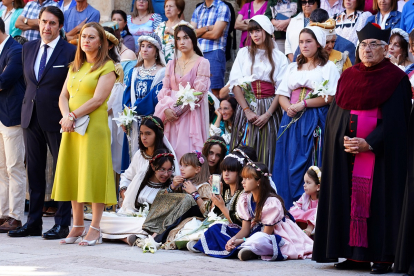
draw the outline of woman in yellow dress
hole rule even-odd
[[[63,117],[60,122],[63,132],[58,159],[52,196],[57,201],[71,201],[73,210],[73,227],[66,239],[62,240],[62,244],[75,243],[79,238],[85,237],[78,245],[94,245],[101,240],[100,222],[105,204],[117,204],[111,156],[111,135],[108,125],[107,102],[116,78],[115,68],[114,64],[108,55],[108,44],[104,30],[98,23],[88,23],[83,26],[80,37],[74,62],[70,66],[69,72],[60,96],[59,105]],[[91,225],[87,234],[83,222],[83,206],[85,202],[91,202],[93,213]],[[84,135],[77,133],[80,123],[76,126],[76,120],[82,121],[82,116],[90,115],[90,120]]]

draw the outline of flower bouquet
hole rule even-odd
[[[252,84],[252,83],[255,79],[254,80],[255,76],[253,73],[253,75],[244,77],[238,79],[237,84],[237,85],[241,87],[244,92],[244,96],[246,100],[249,105],[253,110],[254,113],[257,106],[256,99],[253,89]]]
[[[136,106],[129,108],[128,106],[124,105],[124,109],[122,113],[121,111],[118,118],[113,118],[116,122],[118,126],[119,127],[124,126],[126,129],[127,133],[127,137],[129,144],[129,152],[130,160],[132,160],[132,155],[131,148],[132,150],[131,141],[131,136],[132,125],[133,121],[137,122],[137,112],[135,111],[136,107]]]
[[[196,106],[200,106],[197,103],[199,100],[198,96],[202,95],[202,92],[197,92],[193,89],[191,87],[189,83],[187,81],[187,86],[183,87],[180,82],[179,86],[179,90],[177,93],[177,100],[175,104],[174,105],[174,110],[177,116],[180,116],[185,113],[188,109],[188,108],[192,111],[194,110]]]
[[[328,93],[328,89],[327,85],[329,81],[330,80],[323,80],[323,81],[319,83],[313,82],[313,91],[309,92],[307,96],[301,96],[306,94],[302,92],[298,102],[308,99],[311,99],[316,98],[320,96],[325,99],[325,103],[326,101],[327,103],[329,94]],[[281,133],[277,139],[278,140],[290,126],[299,120],[305,112],[306,108],[305,107],[302,111],[297,113],[295,117],[292,118],[288,125],[281,127],[285,127],[285,128],[282,133]],[[302,88],[302,91],[305,92],[306,88]]]

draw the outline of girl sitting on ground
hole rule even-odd
[[[219,136],[212,136],[208,139],[207,139],[202,150],[203,155],[207,157],[207,161],[209,166],[209,170],[210,174],[221,174],[220,165],[226,155],[227,151],[226,143],[225,143],[224,139]]]
[[[316,166],[311,166],[306,173],[304,177],[304,188],[305,192],[298,201],[294,202],[294,206],[289,211],[292,215],[296,221],[296,222],[309,237],[314,231],[316,223],[316,216],[318,201],[320,186],[321,174],[321,170]]]

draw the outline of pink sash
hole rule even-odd
[[[293,104],[295,104],[299,102],[300,101],[304,100],[308,94],[312,91],[312,89],[305,87],[301,87],[292,91],[290,99],[290,103]]]
[[[366,218],[369,218],[373,176],[375,163],[375,154],[370,151],[358,153],[355,158],[352,176],[352,185],[351,208],[350,238],[349,245],[359,247],[368,247],[367,226]],[[358,116],[356,137],[365,139],[376,127],[378,119],[382,118],[381,110],[377,108],[369,110],[351,110],[351,114],[354,114]]]

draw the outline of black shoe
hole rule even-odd
[[[372,266],[370,274],[385,274],[392,271],[391,270],[392,264],[382,263],[374,263]]]
[[[334,266],[336,269],[341,270],[370,270],[371,268],[371,266],[369,262],[357,262],[349,260],[347,260],[345,261],[340,263],[336,263]]]
[[[36,236],[41,236],[42,232],[42,228],[32,228],[28,227],[27,223],[22,226],[23,227],[18,227],[17,229],[8,231],[8,236],[11,237],[17,237]]]
[[[54,225],[52,228],[44,233],[43,233],[42,237],[45,239],[51,239],[49,240],[56,239],[60,239],[65,238],[68,236],[69,232],[69,228],[68,226]]]

